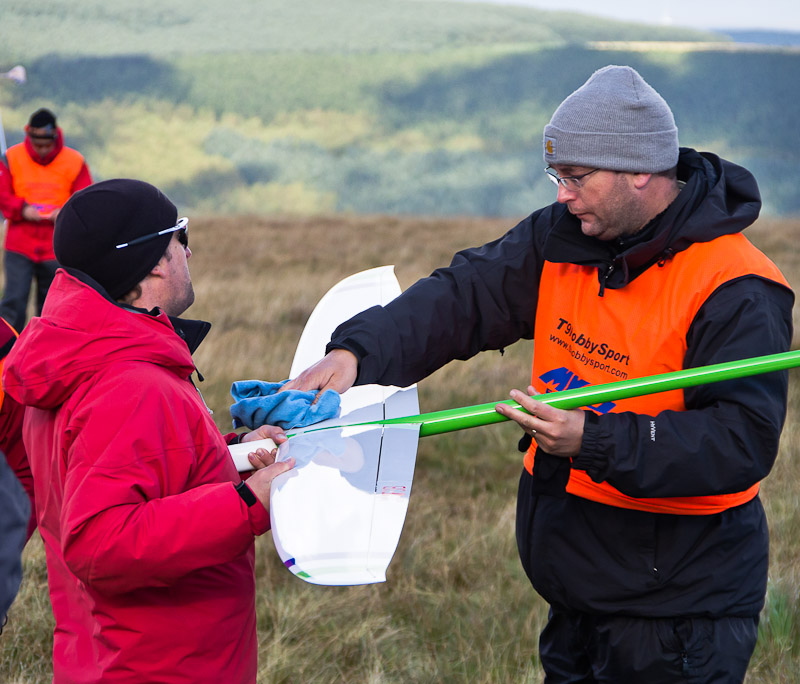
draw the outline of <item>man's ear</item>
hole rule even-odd
[[[162,256],[156,264],[151,270],[148,274],[148,277],[164,277],[166,273],[165,266],[167,261],[165,256]]]
[[[646,187],[650,180],[654,175],[650,173],[632,173],[632,181],[633,185],[637,190],[641,190]]]

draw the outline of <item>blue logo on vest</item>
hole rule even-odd
[[[588,386],[590,383],[580,378],[567,368],[562,367],[547,372],[541,375],[540,379],[546,386],[545,392],[548,393],[555,391],[560,391]],[[591,409],[600,414],[605,414],[609,412],[616,406],[616,402],[605,402],[600,404],[588,406]]]

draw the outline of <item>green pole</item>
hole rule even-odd
[[[800,366],[800,350],[689,369],[617,382],[537,395],[537,400],[560,409],[573,409],[609,401],[616,401],[632,397],[662,392],[782,370]],[[365,423],[361,425],[387,425],[420,424],[420,436],[428,436],[510,420],[495,410],[495,405],[501,402],[524,411],[517,402],[506,400],[491,403]]]

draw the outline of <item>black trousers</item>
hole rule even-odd
[[[595,616],[551,610],[548,623],[540,636],[540,658],[546,673],[545,684],[601,683],[660,684],[690,683],[695,684],[738,684],[742,682],[756,642],[758,618],[639,618],[623,616]]]
[[[26,322],[28,301],[33,280],[36,279],[36,313],[40,316],[47,292],[51,284],[58,266],[57,261],[53,260],[41,262],[35,262],[16,252],[6,251],[4,255],[5,287],[2,300],[0,304],[0,315],[20,333]]]
[[[664,566],[672,570],[685,564],[685,546],[700,543],[723,523],[687,518],[679,528],[675,519],[660,529],[652,514],[618,510],[579,499],[565,492],[570,465],[563,459],[537,457],[538,479],[522,470],[517,505],[517,542],[523,567],[535,588],[551,605],[549,620],[540,637],[539,654],[546,675],[545,684],[601,683],[628,684],[669,684],[689,682],[699,684],[742,683],[758,634],[758,613],[748,617],[727,616],[722,610],[731,579],[718,583],[712,580],[721,562],[678,577],[685,582],[697,577],[692,586],[659,582],[653,569],[650,546],[659,549]],[[723,546],[717,558],[727,556],[728,537],[721,537],[711,548]],[[706,602],[686,603],[689,591]],[[677,544],[673,537],[683,532],[690,538]],[[750,530],[745,523],[747,513],[742,506],[742,530]],[[670,555],[680,551],[679,563],[670,562]],[[733,571],[728,564],[723,571],[729,576]],[[755,556],[761,556],[757,543]],[[660,610],[662,616],[650,616]]]

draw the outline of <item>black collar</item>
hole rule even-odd
[[[168,317],[176,333],[186,343],[191,355],[195,352],[210,330],[211,324],[205,321],[169,316]],[[158,316],[162,311],[157,307],[150,310],[121,303],[111,298],[104,287],[83,271],[68,267],[62,267],[69,274],[98,292],[108,301],[112,304],[123,309],[143,315]]]
[[[676,253],[686,249],[697,240],[696,236],[683,235],[682,231],[692,213],[708,194],[710,165],[696,153],[697,158],[690,156],[690,161],[703,165],[702,170],[691,164],[679,169],[679,178],[683,183],[682,190],[669,206],[634,235],[611,241],[604,241],[584,235],[580,228],[580,221],[563,208],[544,246],[544,256],[546,260],[557,263],[568,263],[598,268],[601,295],[605,287],[616,289],[623,287],[653,265],[671,258]]]

